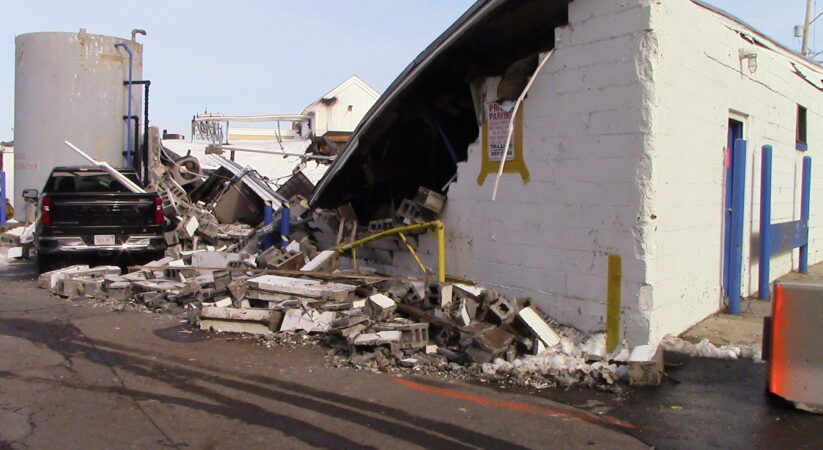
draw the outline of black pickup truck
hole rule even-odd
[[[35,242],[39,270],[43,272],[63,263],[71,263],[81,259],[108,259],[121,264],[146,262],[161,257],[166,247],[163,231],[165,218],[162,209],[162,201],[156,193],[133,193],[103,169],[91,166],[54,167],[39,198],[39,219],[35,232]],[[133,182],[137,183],[136,173],[130,169],[117,169]],[[37,196],[37,191],[32,192],[24,192],[24,196]]]

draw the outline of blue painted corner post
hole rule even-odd
[[[758,298],[764,300],[768,300],[770,296],[769,284],[770,280],[770,257],[772,253],[771,245],[772,241],[771,230],[771,207],[772,173],[772,148],[769,144],[762,146],[761,163],[760,227],[759,275],[758,292]]]
[[[736,315],[740,314],[741,282],[743,250],[745,177],[746,175],[746,141],[738,138],[734,143],[732,159],[732,184],[731,223],[730,232],[731,246],[729,272],[728,310],[730,314]]]
[[[6,212],[6,175],[4,171],[0,171],[0,226],[5,226],[7,221]]]
[[[290,226],[290,210],[288,204],[284,204],[280,211],[280,248],[285,248],[289,244]]]
[[[808,224],[810,217],[810,204],[811,182],[811,157],[806,155],[803,159],[802,180],[801,207],[801,221],[805,223],[808,228]],[[808,237],[806,243],[800,247],[799,254],[799,273],[808,273]]]
[[[273,220],[273,207],[271,201],[266,201],[264,204],[264,225],[268,225],[272,224]],[[262,249],[264,250],[269,248],[273,245],[273,241],[271,233],[265,233],[262,238]]]

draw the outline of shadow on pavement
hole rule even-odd
[[[0,319],[0,333],[42,344],[66,357],[84,357],[93,362],[164,382],[182,391],[210,399],[213,403],[206,403],[190,398],[160,394],[121,387],[100,386],[35,377],[20,376],[11,372],[0,372],[0,377],[47,383],[91,391],[125,395],[137,400],[153,400],[199,410],[256,425],[272,428],[312,446],[329,447],[364,448],[363,444],[305,421],[269,410],[202,385],[207,382],[259,396],[360,426],[368,426],[372,431],[427,448],[464,448],[489,447],[505,449],[524,448],[506,441],[465,428],[415,415],[399,409],[362,400],[358,398],[261,375],[252,375],[224,368],[216,369],[207,365],[172,356],[155,353],[149,354],[127,346],[86,338],[78,328],[70,324],[47,323],[26,319]],[[402,423],[386,420],[381,417],[391,418]]]

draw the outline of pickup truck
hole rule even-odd
[[[155,193],[133,193],[102,168],[91,166],[70,166],[53,168],[39,197],[39,218],[35,231],[35,245],[40,273],[51,269],[61,263],[72,263],[80,259],[110,259],[120,264],[146,262],[161,257],[166,247],[164,235],[164,217],[161,198]],[[136,173],[130,169],[118,169],[124,176],[137,183]],[[38,197],[36,190],[26,190],[23,197]]]

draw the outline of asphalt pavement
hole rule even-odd
[[[622,395],[617,396],[590,390],[544,390],[536,395],[595,413],[601,413],[634,424],[627,432],[649,445],[659,449],[823,449],[823,416],[795,409],[787,403],[766,393],[766,364],[745,360],[733,361],[690,357],[674,353],[666,353],[667,371],[672,377],[658,387],[626,387]]]
[[[293,348],[265,346],[254,340],[194,331],[176,317],[129,310],[117,311],[94,301],[70,301],[52,296],[35,285],[32,268],[22,263],[0,268],[0,402],[0,448],[345,448],[645,448],[649,447],[627,433],[635,424],[564,405],[540,396],[516,394],[452,380],[398,376],[328,366],[324,357],[325,349],[316,346]]]
[[[174,316],[126,310],[119,312],[97,302],[61,300],[36,287],[34,269],[29,263],[0,267],[0,411],[0,448],[223,448],[243,446],[258,448],[653,448],[668,449],[721,448],[760,448],[823,449],[823,416],[800,411],[765,394],[766,364],[746,360],[723,361],[666,353],[668,379],[659,387],[637,388],[623,385],[619,394],[590,390],[518,390],[487,383],[467,383],[449,379],[401,376],[328,366],[323,347],[269,348],[254,340],[196,331]]]

